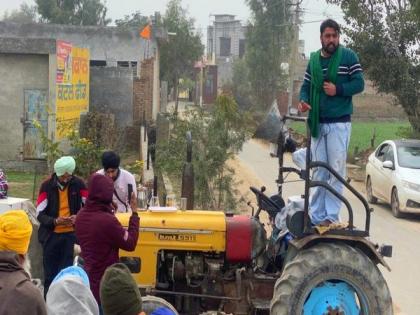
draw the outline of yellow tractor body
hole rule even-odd
[[[224,212],[212,211],[184,211],[162,212],[144,211],[139,213],[140,219],[140,233],[137,246],[134,252],[120,251],[120,257],[132,257],[140,259],[140,273],[132,273],[139,286],[144,288],[156,286],[157,272],[157,261],[159,253],[163,250],[170,250],[190,252],[206,252],[219,254],[225,252],[226,234],[226,220]],[[130,214],[126,213],[119,213],[117,216],[122,225],[127,227]]]

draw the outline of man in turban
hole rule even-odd
[[[55,315],[99,315],[99,307],[90,289],[90,284],[87,273],[79,266],[73,266],[62,269],[52,282],[46,298],[47,313]]]
[[[46,315],[46,307],[41,292],[31,281],[30,277],[23,267],[25,263],[32,231],[32,226],[26,213],[22,210],[12,210],[0,215],[0,310],[0,314],[8,314],[12,315],[23,314]]]
[[[100,294],[104,315],[111,315],[115,314],[126,315],[146,315],[142,311],[142,298],[138,287],[127,266],[121,263],[117,263],[107,268],[104,275],[101,280],[100,287]]]
[[[100,287],[100,295],[102,303],[102,307],[104,315],[113,315],[117,314],[122,315],[144,315],[148,314],[153,315],[178,315],[178,314],[171,304],[163,299],[155,296],[151,296],[141,297],[139,289],[127,266],[121,263],[116,263],[107,268],[101,280]]]
[[[73,175],[76,165],[74,158],[70,156],[64,156],[57,160],[54,165],[54,169],[55,173],[42,183],[37,201],[37,218],[40,223],[38,234],[38,238],[43,248],[44,282],[44,295],[46,296],[49,287],[52,281],[60,270],[72,265],[73,261],[73,250],[76,239],[74,232],[74,226],[76,215],[83,205],[87,196],[87,191],[86,186],[83,180]]]

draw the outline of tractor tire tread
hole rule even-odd
[[[348,279],[354,281],[364,292],[370,295],[372,308],[369,315],[393,315],[392,301],[388,287],[383,277],[378,268],[361,250],[352,247],[344,243],[322,243],[303,250],[296,255],[294,259],[285,266],[282,276],[278,279],[275,285],[270,314],[277,315],[301,315],[303,311],[304,296],[306,287],[313,281],[327,280],[321,278],[327,274],[337,274],[344,273],[345,280]],[[313,286],[317,285],[314,281]]]

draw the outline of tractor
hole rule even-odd
[[[162,297],[173,305],[180,314],[206,314],[210,311],[229,314],[249,314],[298,315],[307,314],[386,315],[393,314],[392,301],[388,287],[378,267],[379,263],[390,270],[383,256],[391,257],[392,246],[379,246],[368,239],[369,234],[371,210],[364,197],[326,163],[311,161],[310,156],[311,140],[309,128],[307,128],[306,147],[306,167],[302,169],[283,166],[283,154],[294,149],[285,127],[279,133],[276,155],[279,160],[279,173],[277,181],[279,192],[273,196],[267,196],[264,188],[249,187],[256,197],[258,208],[249,215],[231,215],[221,211],[179,210],[149,210],[140,212],[140,235],[135,252],[120,251],[121,261],[127,264],[140,289],[146,294]],[[311,223],[309,213],[309,188],[323,186],[343,202],[348,212],[348,226],[342,229],[330,230],[320,235]],[[358,198],[364,206],[366,215],[364,229],[356,229],[353,223],[353,210],[348,200],[326,183],[311,180],[311,170],[318,167],[325,168],[342,182],[346,188]],[[295,172],[305,184],[303,196],[289,197],[286,204],[282,196],[285,174]],[[261,211],[266,211],[273,228],[269,238],[260,217]],[[285,115],[281,121],[292,120],[306,122],[304,117]],[[116,214],[123,225],[128,226],[129,214]]]

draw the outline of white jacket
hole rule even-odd
[[[114,182],[114,191],[113,200],[117,205],[117,212],[126,212],[131,210],[128,193],[128,184],[132,184],[134,194],[137,197],[136,181],[133,175],[129,172],[119,167],[120,172],[118,177]],[[105,175],[105,171],[102,169],[96,172],[102,175]],[[115,195],[117,194],[119,198]],[[124,203],[120,202],[123,201]]]

